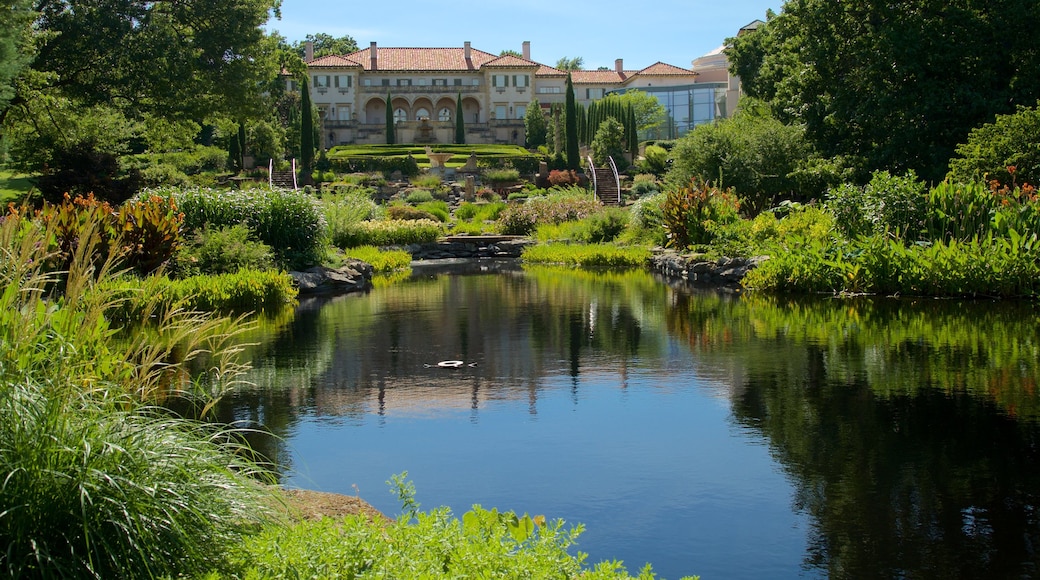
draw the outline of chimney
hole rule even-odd
[[[615,71],[620,75],[622,75],[624,70],[623,65],[623,59],[619,58],[615,60]]]
[[[471,41],[464,41],[464,58],[468,63],[471,59]]]
[[[308,40],[305,44],[305,54],[304,58],[305,62],[311,62],[314,58],[314,43]]]
[[[522,44],[522,55],[525,60],[531,60],[531,50],[530,52],[531,45],[530,41],[524,41]]]
[[[377,44],[374,40],[370,44],[370,70],[378,70],[378,53]]]

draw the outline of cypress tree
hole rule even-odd
[[[309,91],[308,82],[305,78],[301,84],[300,143],[300,170],[303,177],[303,181],[307,183],[312,170],[314,155],[314,137],[313,108]]]
[[[628,138],[628,147],[629,151],[632,156],[633,161],[638,157],[638,144],[639,142],[635,112],[635,108],[630,102],[627,107],[628,113],[626,124],[626,135]]]
[[[239,138],[237,129],[233,134],[229,136],[228,159],[228,165],[236,174],[242,170],[241,163],[241,151]]]
[[[565,106],[566,159],[568,169],[577,170],[580,166],[577,129],[576,106],[573,84],[571,74],[568,73],[566,85],[567,88]]]
[[[465,144],[465,129],[463,115],[463,110],[461,92],[459,92],[457,98],[455,120],[455,144]]]
[[[386,134],[386,144],[395,144],[395,132],[393,111],[391,103],[391,95],[388,90],[386,101],[386,124],[385,128]]]
[[[577,106],[577,118],[578,124],[579,146],[583,143],[588,145],[590,141],[586,138],[587,132],[587,113],[584,105],[579,103]]]
[[[238,134],[239,148],[238,167],[244,169],[244,160],[246,149],[246,133],[244,123],[240,123],[238,127]]]

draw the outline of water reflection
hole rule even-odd
[[[302,305],[292,322],[269,330],[252,352],[257,388],[232,397],[220,408],[221,418],[261,422],[279,438],[255,438],[254,443],[291,472],[307,467],[312,484],[337,486],[343,466],[315,469],[320,462],[355,461],[367,451],[365,470],[429,465],[425,483],[441,504],[452,491],[474,502],[494,480],[488,501],[509,508],[526,499],[591,526],[582,548],[599,557],[627,557],[632,567],[649,559],[663,575],[889,577],[1032,576],[1038,572],[1038,402],[1035,390],[1040,356],[1040,314],[1034,304],[858,299],[782,300],[670,288],[644,273],[594,274],[546,269],[508,270],[463,276],[423,271],[404,284]],[[516,464],[539,465],[537,474],[515,472]],[[464,361],[460,368],[437,367],[442,360]],[[344,447],[365,447],[352,456]]]

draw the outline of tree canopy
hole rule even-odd
[[[331,55],[342,55],[352,53],[358,51],[358,46],[354,38],[348,35],[345,35],[338,38],[326,33],[306,34],[304,41],[299,41],[292,44],[293,48],[300,58],[305,58],[306,42],[313,42],[313,54],[314,58],[319,58]]]
[[[582,70],[584,63],[582,56],[570,58],[565,56],[559,59],[556,64],[555,68],[568,71],[577,70]]]
[[[964,140],[971,129],[992,120],[997,113],[1012,113],[1017,105],[1032,105],[1040,95],[1040,46],[1033,39],[1040,22],[1040,3],[1030,0],[949,0],[902,0],[896,3],[877,0],[802,0],[785,2],[783,11],[757,30],[728,40],[731,69],[741,77],[745,94],[765,100],[780,120],[804,124],[809,138],[826,157],[845,156],[864,174],[874,169],[915,170],[927,180],[941,179],[956,145]]]

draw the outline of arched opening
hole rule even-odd
[[[451,110],[443,106],[438,113],[438,120],[444,122],[451,121],[452,117]]]

